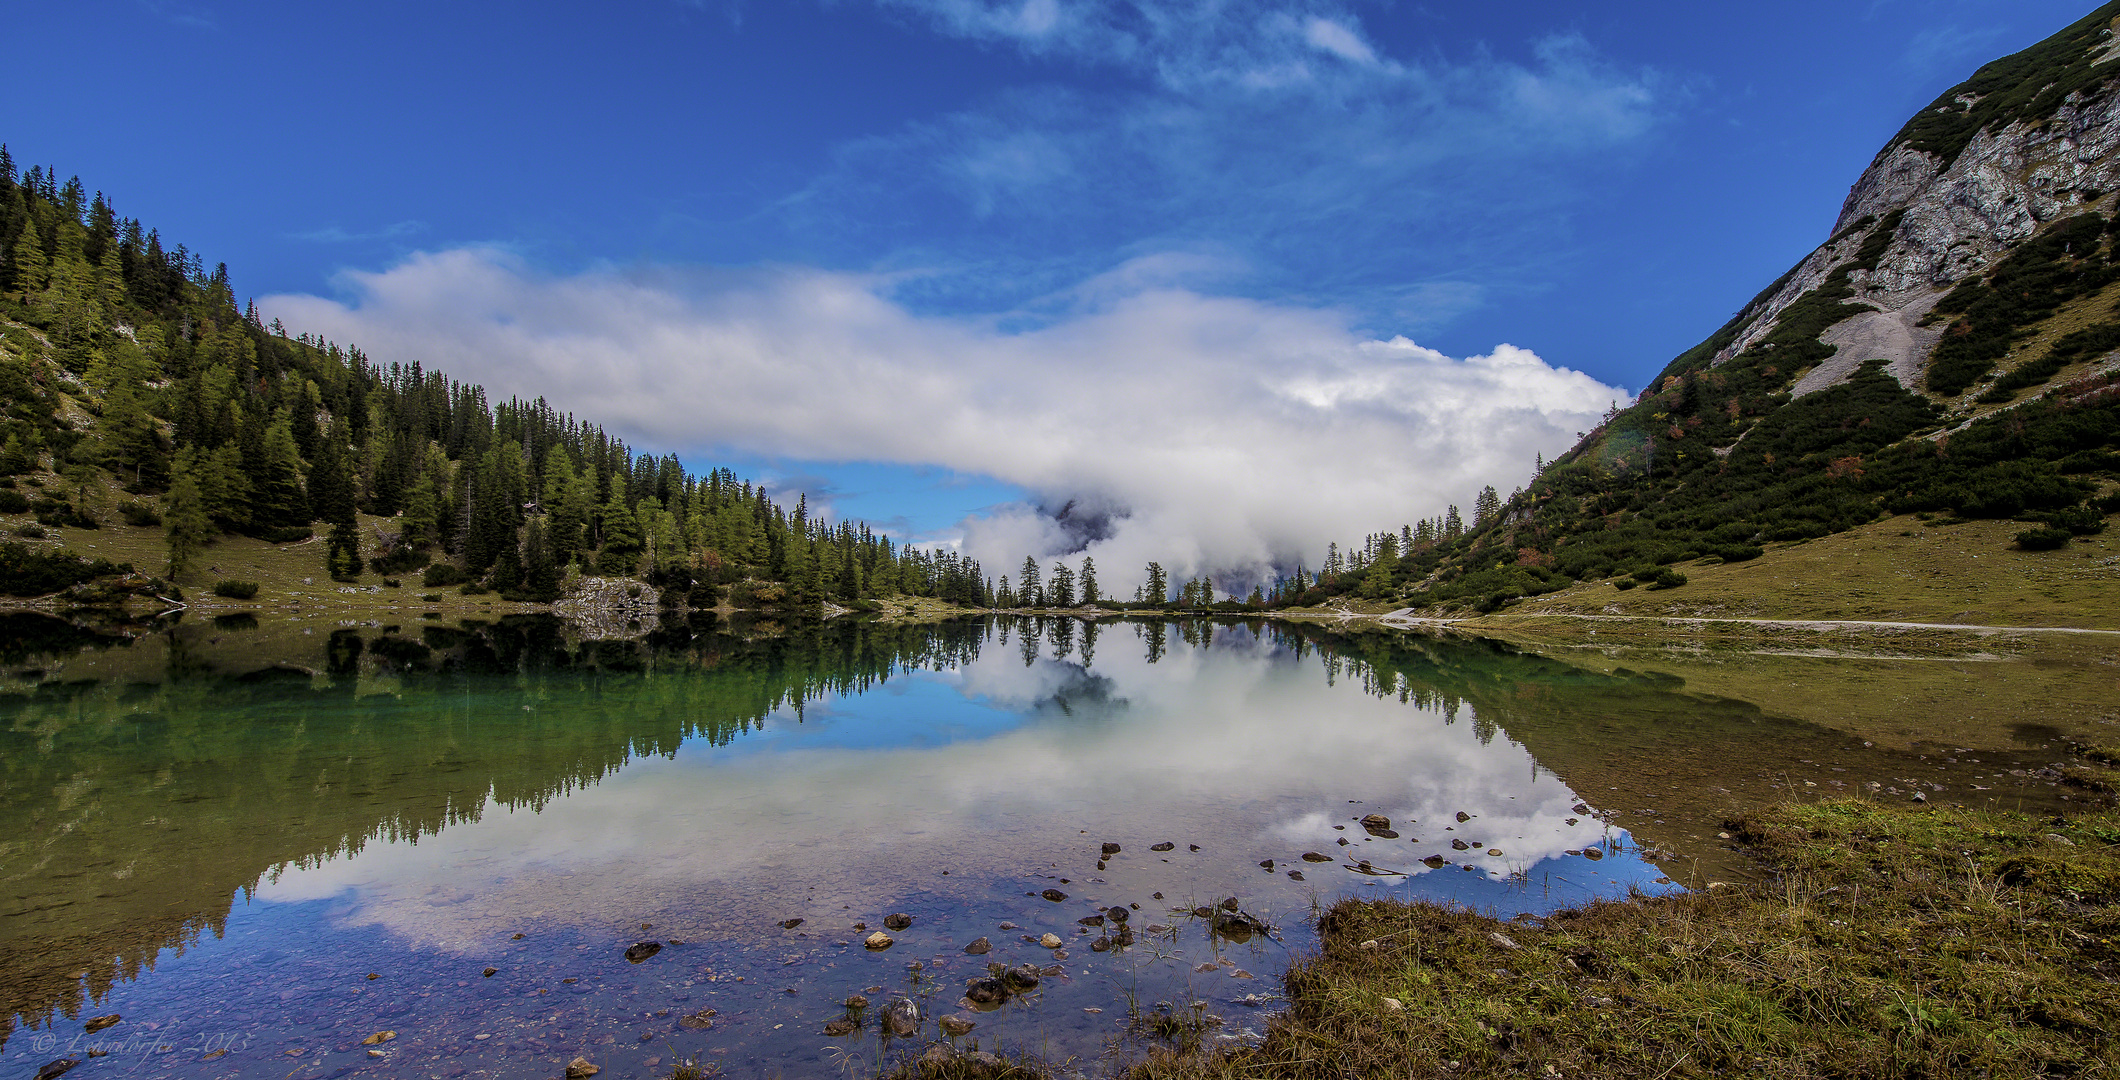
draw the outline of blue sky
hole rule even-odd
[[[495,313],[555,289],[616,290],[677,321],[666,334],[606,342],[613,356],[711,337],[720,353],[649,356],[664,369],[716,374],[686,391],[736,403],[669,414],[652,370],[639,377],[640,399],[579,407],[650,446],[798,477],[838,507],[924,535],[963,535],[962,516],[1018,497],[1034,504],[1101,496],[1144,520],[1162,496],[1086,469],[959,448],[923,454],[917,440],[841,438],[832,416],[857,410],[831,393],[876,376],[870,397],[931,375],[948,384],[897,402],[899,418],[917,429],[954,393],[980,403],[999,434],[1080,427],[1130,395],[1216,398],[1215,411],[1175,414],[1195,446],[1214,443],[1215,418],[1248,415],[1242,384],[1297,371],[1311,431],[1357,426],[1382,400],[1313,391],[1324,381],[1405,375],[1406,353],[1351,352],[1402,336],[1455,362],[1513,345],[1583,379],[1505,445],[1427,437],[1450,417],[1392,404],[1403,448],[1381,427],[1310,455],[1316,462],[1425,454],[1377,525],[1467,502],[1482,474],[1506,490],[1617,390],[1637,387],[1825,237],[1849,183],[1906,117],[1983,62],[2048,35],[2092,6],[2043,0],[1473,5],[1345,0],[742,0],[316,5],[164,0],[81,0],[14,11],[9,81],[19,100],[0,132],[21,163],[51,164],[234,272],[237,288],[391,360],[383,344],[515,391],[544,389],[568,405],[565,358],[527,367],[494,352]],[[902,351],[817,376],[814,429],[745,430],[745,411],[792,409],[721,367],[729,330],[754,325],[734,296],[787,298],[763,282],[834,282],[888,306],[841,340],[865,347],[884,320],[904,331]],[[1191,348],[1245,350],[1251,342],[1202,342],[1215,319],[1317,329],[1231,363],[1171,362],[1191,383],[1141,381],[1163,354],[1130,354],[1127,367],[1073,371],[1070,348],[1113,348],[1117,312],[1137,339],[1169,328]],[[1314,536],[1251,520],[1254,544],[1198,552],[1203,565],[1279,555]],[[483,328],[407,304],[414,289],[486,311]],[[917,351],[951,344],[1015,357],[925,363]],[[761,302],[792,314],[773,342],[813,330],[822,309]],[[1232,425],[1249,439],[1289,437],[1263,420]],[[1180,304],[1192,322],[1140,314],[1162,300]],[[1503,381],[1492,392],[1536,397],[1553,387]],[[586,330],[553,324],[539,343],[579,340]],[[1028,524],[1009,543],[1061,542]],[[1188,511],[1186,530],[1232,527]]]

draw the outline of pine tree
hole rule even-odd
[[[1095,573],[1093,557],[1085,556],[1081,576],[1082,602],[1087,605],[1094,605],[1102,599]]]
[[[437,523],[440,518],[439,498],[433,475],[423,472],[406,499],[406,505],[400,516],[401,542],[412,547],[423,546],[436,540]]]
[[[317,454],[309,472],[307,488],[314,518],[333,525],[353,523],[356,519],[355,491],[349,458],[349,448],[345,442],[345,424],[335,424],[329,432],[321,434],[317,440]]]
[[[1380,599],[1392,593],[1394,585],[1392,569],[1395,559],[1380,557],[1373,560],[1360,587],[1360,592],[1365,598]]]
[[[1474,511],[1474,527],[1481,528],[1492,524],[1498,519],[1501,504],[1497,491],[1492,485],[1487,485],[1476,495]]]
[[[1147,601],[1156,604],[1166,604],[1169,600],[1169,583],[1167,573],[1159,562],[1152,561],[1147,564],[1145,574],[1146,578],[1145,593]]]
[[[525,570],[525,590],[532,601],[549,603],[560,596],[560,574],[547,533],[546,522],[542,519],[534,519],[524,527],[523,558]]]
[[[602,522],[602,548],[597,563],[599,571],[607,574],[628,575],[634,572],[645,547],[645,539],[641,534],[638,521],[624,501],[626,488],[621,484],[615,484],[611,499],[599,511]]]
[[[1052,570],[1051,582],[1046,591],[1046,599],[1048,606],[1064,608],[1074,606],[1074,575],[1072,569],[1063,562],[1056,561]]]
[[[252,475],[251,524],[259,529],[292,528],[308,524],[312,519],[302,479],[301,462],[291,432],[291,425],[283,415],[264,429],[259,467]]]
[[[33,221],[27,223],[15,240],[10,253],[15,287],[33,301],[48,288],[50,277],[50,263],[43,248]]]
[[[1020,604],[1026,607],[1044,607],[1044,597],[1040,582],[1040,570],[1035,558],[1027,556],[1019,573],[1018,591]]]
[[[168,547],[168,562],[165,576],[174,581],[188,570],[191,562],[201,550],[215,538],[217,532],[208,516],[198,482],[187,462],[180,464],[163,504],[163,516]]]
[[[584,533],[591,511],[590,494],[576,473],[570,456],[564,448],[555,448],[548,456],[543,477],[543,505],[548,509],[547,540],[555,566],[569,565],[582,547]]]
[[[362,562],[359,532],[353,520],[346,520],[333,523],[328,539],[325,562],[327,574],[334,580],[349,582],[357,580],[361,572]]]

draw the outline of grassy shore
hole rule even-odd
[[[1597,904],[1545,918],[1504,921],[1437,905],[1345,900],[1320,918],[1321,950],[1291,967],[1286,980],[1290,1009],[1271,1020],[1260,1043],[1208,1054],[1157,1053],[1132,1068],[1133,1080],[1199,1080],[1242,1077],[1706,1077],[1745,1073],[1795,1077],[2112,1076],[2120,1038],[2120,815],[2107,811],[2062,820],[1956,809],[1890,809],[1854,799],[1768,809],[1737,817],[1728,828],[1776,872],[1770,883]]]

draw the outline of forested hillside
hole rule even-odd
[[[201,555],[227,533],[291,544],[318,534],[317,573],[348,582],[418,575],[426,586],[493,590],[512,599],[553,600],[568,570],[643,577],[696,605],[710,605],[730,586],[749,604],[805,606],[904,593],[981,604],[991,593],[975,561],[896,544],[865,526],[816,520],[801,500],[790,509],[727,469],[688,470],[675,456],[640,454],[596,424],[537,401],[490,402],[483,388],[263,322],[238,302],[227,270],[116,211],[110,199],[39,165],[21,172],[0,145],[0,514],[12,534],[0,548],[0,593],[38,596],[117,569],[75,558],[65,547],[66,530],[157,527],[168,537],[168,563],[139,570],[194,584]],[[127,497],[113,502],[98,494],[115,485]]]
[[[1444,518],[1371,535],[1344,555],[1334,549],[1315,580],[1299,573],[1275,598],[1305,605],[1345,596],[1413,605],[1470,605],[1486,611],[1586,579],[1673,589],[1686,581],[1678,563],[1751,560],[1765,544],[1821,537],[1908,512],[1939,520],[2018,519],[2017,546],[2048,550],[2104,528],[2120,499],[2120,198],[2120,63],[2112,63],[2120,3],[2109,3],[2041,44],[1985,66],[1909,122],[1857,182],[1829,239],[1704,342],[1674,359],[1646,390],[1506,499],[1489,487],[1466,522],[1454,507]]]

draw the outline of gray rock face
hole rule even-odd
[[[2014,244],[2033,235],[2048,223],[2094,209],[2112,212],[2120,182],[2120,90],[2109,85],[2088,96],[2073,97],[2044,123],[2015,122],[1997,130],[1980,132],[1948,166],[1940,157],[1899,142],[1881,152],[1850,190],[1827,243],[1808,255],[1773,294],[1746,310],[1740,335],[1713,358],[1718,365],[1769,335],[1782,311],[1852,259],[1873,228],[1851,229],[1866,217],[1882,222],[1895,211],[1906,211],[1874,270],[1850,272],[1856,302],[1871,304],[1880,312],[1856,316],[1833,327],[1820,339],[1840,350],[1793,388],[1800,395],[1842,382],[1863,360],[1882,357],[1902,384],[1917,387],[1941,329],[1917,324],[1953,284],[1990,267]]]

